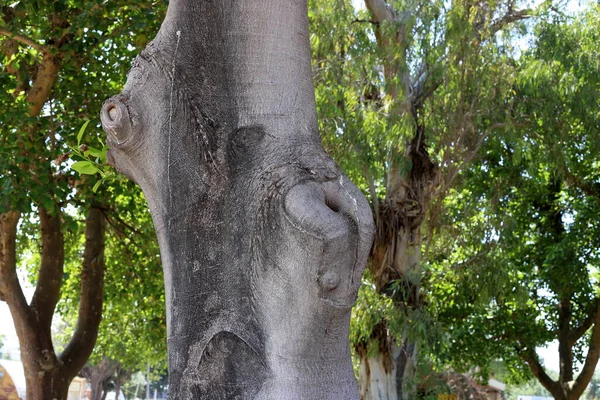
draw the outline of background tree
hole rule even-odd
[[[377,226],[377,237],[369,264],[370,278],[355,310],[355,346],[360,358],[360,387],[363,398],[397,399],[415,397],[415,374],[418,357],[418,338],[431,338],[434,325],[425,307],[422,278],[425,273],[422,257],[426,247],[425,238],[431,239],[442,200],[458,175],[469,163],[489,135],[512,124],[506,100],[513,81],[514,70],[509,39],[502,41],[498,33],[507,35],[514,23],[533,15],[532,9],[518,9],[514,2],[452,2],[372,1],[365,1],[366,9],[356,13],[349,2],[338,1],[328,5],[315,1],[312,8],[314,63],[318,107],[326,147],[350,174],[368,190]]]
[[[144,30],[153,26],[155,19],[150,18],[161,3],[141,5],[133,9],[130,2],[113,2],[104,5],[93,1],[22,1],[1,3],[2,90],[0,99],[3,109],[0,166],[0,183],[2,190],[0,201],[0,297],[8,303],[18,333],[27,383],[27,399],[63,398],[71,380],[84,364],[93,348],[101,315],[104,266],[104,238],[109,197],[105,192],[93,197],[89,179],[77,179],[68,171],[62,155],[69,150],[67,145],[76,146],[76,129],[86,116],[97,114],[103,94],[119,86],[112,77],[120,75],[125,67],[127,56],[134,50],[129,33],[135,27],[138,44],[145,44]],[[57,355],[51,338],[50,327],[64,276],[65,247],[70,241],[79,242],[80,235],[86,236],[78,251],[80,284],[79,320],[73,336],[61,355]],[[16,269],[23,249],[33,242],[40,254],[39,262],[31,272],[37,277],[34,298],[27,304],[17,277]],[[85,152],[92,157],[101,156],[101,149],[89,149]],[[86,215],[85,223],[76,221],[80,215]],[[107,51],[117,48],[118,52]]]
[[[534,47],[519,59],[519,77],[515,82],[512,118],[520,124],[489,140],[481,157],[465,175],[464,181],[447,200],[448,215],[446,240],[439,243],[440,267],[432,276],[434,290],[431,297],[440,311],[439,319],[454,326],[447,343],[454,365],[463,368],[477,365],[485,368],[494,357],[503,359],[514,374],[534,376],[557,399],[579,399],[591,380],[600,356],[600,302],[598,288],[598,276],[600,232],[597,217],[600,204],[600,172],[598,158],[600,143],[596,133],[600,125],[598,109],[600,83],[597,72],[600,68],[597,52],[599,7],[591,4],[590,9],[576,18],[553,11],[536,26]],[[535,350],[554,340],[558,341],[560,368],[557,378],[551,378]],[[443,256],[449,247],[453,249],[449,256]]]

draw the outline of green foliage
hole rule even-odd
[[[600,193],[597,189],[600,180],[599,139],[595,133],[600,125],[600,114],[597,106],[600,102],[600,61],[597,55],[599,8],[593,5],[588,11],[573,19],[551,13],[536,25],[536,44],[518,60],[518,72],[513,91],[511,118],[519,124],[490,137],[479,159],[464,175],[460,185],[453,189],[445,200],[444,224],[432,249],[430,285],[432,305],[436,310],[438,319],[452,327],[443,361],[461,371],[478,365],[484,372],[492,359],[502,359],[513,378],[527,379],[532,376],[521,356],[529,350],[542,346],[557,338],[559,326],[559,309],[569,307],[571,328],[579,326],[593,311],[598,293],[598,276],[600,233],[597,216],[600,211]],[[574,347],[575,360],[582,363],[589,338],[586,334]]]
[[[406,41],[385,47],[379,45],[368,10],[355,10],[349,1],[338,0],[333,2],[310,1],[309,7],[315,88],[320,128],[325,148],[359,187],[368,194],[373,206],[385,202],[390,178],[396,179],[395,174],[417,183],[406,191],[421,190],[426,193],[413,206],[424,208],[430,217],[421,230],[426,235],[436,235],[441,204],[459,171],[466,166],[486,136],[500,123],[503,127],[512,125],[513,89],[516,69],[509,29],[500,36],[493,30],[491,22],[506,13],[509,5],[503,2],[484,2],[476,7],[463,2],[432,2],[392,1],[388,2],[398,15],[412,15],[408,21],[379,23],[379,34],[392,42],[399,28],[406,36]],[[361,287],[351,326],[351,342],[373,350],[378,349],[374,329],[384,321],[386,333],[398,340],[413,339],[428,350],[421,353],[442,364],[445,360],[442,356],[451,335],[444,332],[445,326],[438,323],[427,302],[434,304],[438,301],[425,296],[419,308],[408,304],[408,289],[400,278],[386,283],[385,287],[377,289],[368,277]],[[415,143],[423,142],[436,171],[435,180],[421,182],[417,168],[407,156],[411,140],[416,137],[418,126],[422,129]],[[394,98],[392,87],[402,87],[404,77],[409,77],[412,90],[422,84],[424,99],[417,110],[411,109],[411,93],[401,92]],[[409,265],[412,283],[436,273],[436,265]],[[488,274],[486,283],[473,279],[473,292],[489,285],[494,289],[498,274]],[[426,256],[436,256],[445,247],[437,240],[425,244],[434,247]],[[394,204],[402,218],[409,220],[406,204]],[[387,77],[383,66],[387,63],[396,65],[395,74]],[[450,281],[440,285],[439,289],[452,292],[455,284]],[[456,250],[455,259],[461,258],[461,250]],[[469,295],[455,301],[470,301]],[[461,307],[469,308],[469,303],[462,303]],[[465,329],[465,342],[470,333]],[[418,283],[415,291],[421,293]]]
[[[99,336],[90,362],[94,364],[107,357],[119,362],[122,368],[132,371],[145,369],[148,363],[154,368],[162,369],[166,367],[166,322],[164,289],[159,251],[151,218],[143,195],[138,186],[126,179],[120,179],[112,182],[110,186],[102,189],[114,200],[105,215],[111,229],[107,232],[106,247],[106,265],[103,314]],[[73,312],[78,306],[78,290],[80,282],[78,271],[80,267],[78,262],[83,244],[82,235],[73,235],[69,247],[68,259],[73,261],[67,264],[63,291],[64,295],[58,307],[65,324],[62,329],[62,337],[69,337],[75,327],[77,315]]]
[[[104,134],[97,121],[103,101],[121,90],[131,61],[158,30],[168,2],[161,0],[142,2],[120,0],[108,2],[92,0],[59,0],[48,2],[36,1],[0,1],[2,29],[28,39],[32,44],[10,39],[9,35],[0,36],[0,85],[0,104],[4,111],[0,119],[0,213],[9,210],[22,211],[18,244],[19,263],[27,267],[30,280],[35,284],[40,264],[40,234],[37,213],[40,208],[61,215],[65,244],[66,264],[58,310],[65,325],[59,342],[64,342],[77,316],[86,209],[91,204],[104,204],[107,226],[104,316],[95,357],[108,355],[130,367],[147,361],[158,366],[165,361],[164,293],[158,251],[145,201],[137,187],[120,176],[106,164],[106,147],[103,141]],[[27,96],[34,91],[40,69],[49,56],[60,69],[39,116],[31,114]]]
[[[92,190],[94,194],[103,183],[109,184],[118,179],[118,174],[112,167],[106,164],[106,157],[108,146],[100,141],[101,148],[100,149],[80,143],[86,128],[90,121],[86,121],[81,127],[77,136],[77,147],[70,147],[71,151],[68,155],[77,160],[70,167],[81,175],[94,175],[98,174],[100,177],[93,186]]]

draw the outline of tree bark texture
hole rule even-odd
[[[318,133],[312,79],[306,2],[293,0],[258,0],[250,2],[207,2],[172,0],[158,36],[136,59],[123,92],[106,102],[101,117],[111,145],[109,157],[118,169],[137,182],[145,193],[155,223],[164,268],[167,308],[170,399],[358,399],[358,391],[352,368],[348,340],[349,319],[373,236],[372,214],[364,197],[322,149]]]

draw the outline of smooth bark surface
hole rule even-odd
[[[161,248],[167,300],[170,399],[358,399],[358,392],[352,369],[348,340],[350,309],[355,299],[372,239],[373,224],[367,201],[322,149],[317,128],[308,36],[307,6],[305,1],[204,2],[173,0],[157,38],[136,59],[123,92],[106,102],[101,117],[111,145],[109,156],[117,167],[141,186],[149,202]]]

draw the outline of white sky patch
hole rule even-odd
[[[364,0],[352,0],[352,4],[353,6],[356,11],[360,10],[365,9],[365,5]]]

